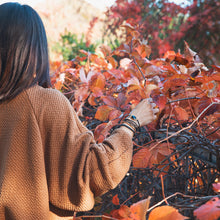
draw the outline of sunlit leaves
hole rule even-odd
[[[154,166],[155,164],[159,164],[160,162],[166,158],[166,156],[170,155],[175,147],[176,146],[170,143],[163,143],[159,144],[155,143],[153,143],[147,148],[143,148],[134,154],[133,159],[133,166],[139,168],[144,168],[148,167],[150,168]]]
[[[178,120],[183,121],[187,121],[189,118],[189,116],[186,110],[178,106],[176,106],[175,108],[174,106],[174,111]]]
[[[146,218],[146,214],[150,204],[150,201],[151,197],[147,197],[149,198],[140,201],[131,205],[130,207],[131,215],[132,220],[145,220]]]
[[[154,176],[164,175],[164,179],[172,170],[172,164],[177,163],[177,157],[178,145],[169,138],[170,130],[175,129],[187,128],[187,133],[199,132],[203,132],[205,136],[210,142],[211,146],[219,138],[220,86],[220,80],[219,67],[214,65],[212,69],[207,69],[204,64],[195,62],[195,53],[188,47],[183,54],[170,50],[166,52],[162,58],[152,60],[145,58],[150,56],[151,51],[150,47],[142,40],[138,39],[139,35],[134,26],[126,23],[125,27],[129,36],[123,44],[113,51],[107,46],[102,46],[97,50],[97,54],[92,54],[86,51],[82,52],[87,56],[87,63],[84,65],[79,65],[76,60],[62,64],[54,74],[52,80],[54,87],[60,90],[66,94],[77,113],[83,119],[85,124],[90,124],[94,133],[95,141],[100,144],[107,138],[113,128],[142,100],[146,98],[151,97],[156,106],[161,111],[157,114],[158,118],[140,131],[136,132],[136,137],[141,134],[149,134],[151,141],[146,143],[145,140],[135,147],[132,164],[133,169],[140,169],[150,168]],[[120,208],[111,212],[111,216],[116,219],[133,220],[145,219],[149,200],[142,200],[130,206],[124,205],[118,194],[112,198],[112,203],[116,206]],[[152,219],[186,219],[176,209],[170,206],[162,206],[152,210],[149,217]],[[215,215],[219,211],[218,206],[220,206],[216,200],[209,203],[208,210]],[[204,185],[204,181],[200,175],[187,182],[194,185],[194,187]],[[155,133],[155,129],[161,129],[168,139],[162,140],[150,133]],[[205,209],[199,209],[193,213],[198,219],[202,218],[200,212],[206,217]],[[199,129],[189,129],[184,126],[189,126],[196,121],[196,117],[199,117],[198,124]],[[219,186],[216,182],[213,186],[215,193],[219,193]],[[193,176],[193,170],[189,168],[189,174]],[[202,116],[201,114],[206,109]]]
[[[111,216],[114,218],[122,220],[145,220],[146,218],[146,214],[149,207],[151,197],[150,197],[146,199],[145,199],[133,204],[129,207],[125,205],[121,205],[120,208],[115,210],[111,211]]]
[[[114,109],[113,108],[106,105],[101,105],[103,106],[99,106],[97,109],[95,116],[95,118],[101,121],[106,121],[108,119],[110,111]]]
[[[178,212],[178,210],[171,206],[161,206],[156,208],[151,211],[149,216],[149,220],[181,220],[188,219],[188,218],[182,215]]]

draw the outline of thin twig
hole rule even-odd
[[[184,128],[183,128],[180,130],[174,133],[166,138],[163,139],[158,142],[153,146],[148,150],[153,150],[155,148],[161,143],[165,141],[166,141],[172,137],[177,135],[183,131],[191,128],[199,119],[212,105],[216,104],[220,104],[220,103],[216,102],[214,102],[212,103],[204,109],[192,123],[188,126]]]
[[[164,187],[163,176],[164,175],[160,175],[162,188],[162,193],[164,200],[167,205],[169,205],[169,204],[165,197]]]
[[[164,202],[169,199],[178,195],[180,195],[184,197],[186,197],[194,199],[200,199],[205,200],[210,199],[214,197],[216,197],[216,195],[212,196],[199,197],[195,196],[186,195],[182,193],[178,192],[175,193],[167,197],[153,206],[146,211],[149,212],[158,206],[159,206]]]
[[[201,99],[198,97],[186,97],[188,98],[184,98],[175,100],[168,101],[168,104],[175,102],[187,100],[194,99]]]
[[[142,75],[142,76],[144,79],[144,88],[146,84],[146,76],[145,78],[144,74],[139,66],[136,61],[134,57],[133,56],[133,60],[138,69]]]

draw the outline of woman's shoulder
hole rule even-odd
[[[26,90],[26,92],[30,101],[32,105],[35,109],[48,108],[52,110],[56,110],[55,109],[59,110],[68,108],[72,108],[72,107],[68,99],[59,91],[55,89],[49,88],[44,88],[38,85],[36,85]]]
[[[47,102],[50,101],[54,101],[52,102],[59,101],[68,101],[66,97],[59,91],[55,89],[51,88],[44,88],[38,85],[36,85],[30,88],[26,91],[30,99],[34,99],[36,101],[43,101],[47,100]]]

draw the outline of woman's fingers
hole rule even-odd
[[[157,106],[155,103],[151,103],[151,105],[153,108]]]
[[[148,100],[150,104],[154,101],[153,100],[152,98],[147,98],[147,100]]]
[[[154,108],[153,111],[154,115],[155,114],[159,112],[159,108]]]

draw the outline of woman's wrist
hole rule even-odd
[[[134,135],[134,132],[126,126],[125,126],[121,124],[119,128],[118,129],[125,131],[132,139]]]

